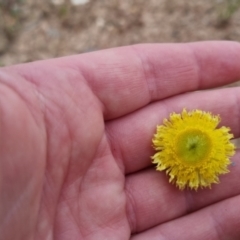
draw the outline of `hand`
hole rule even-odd
[[[194,91],[217,87],[236,81],[240,78],[240,44],[232,42],[204,42],[206,43],[140,45],[109,50],[69,57],[2,68],[0,72],[0,233],[0,239],[74,240],[78,239],[91,240],[147,240],[165,239],[169,240],[204,239],[240,239],[240,190],[239,177],[240,171],[239,152],[233,158],[235,165],[230,167],[230,173],[221,177],[221,183],[197,192],[189,190],[180,191],[173,185],[168,183],[168,178],[165,173],[155,171],[150,158],[154,153],[151,140],[157,125],[173,111],[179,112],[185,107],[192,109],[197,108],[222,115],[222,125],[230,126],[236,138],[240,136],[240,97],[240,88],[229,88],[195,92]]]

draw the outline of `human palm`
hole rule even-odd
[[[238,151],[233,158],[235,164],[230,167],[231,172],[221,178],[221,183],[209,189],[195,191],[187,190],[181,191],[169,183],[165,173],[155,171],[150,158],[153,153],[151,141],[156,126],[173,111],[179,112],[185,107],[192,109],[198,108],[221,115],[223,125],[230,126],[236,138],[240,135],[239,109],[239,88],[233,88],[193,92],[192,91],[216,87],[233,82],[240,78],[240,47],[239,43],[223,42],[210,42],[189,44],[140,45],[21,65],[0,69],[0,190],[0,239],[42,239],[73,240],[77,239],[96,240],[108,240],[179,239],[240,239],[240,196]]]

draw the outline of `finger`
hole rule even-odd
[[[219,86],[233,82],[240,78],[240,44],[232,42],[201,42],[203,43],[179,44],[157,44],[141,45],[119,48],[64,58],[23,65],[10,68],[11,71],[17,71],[38,85],[42,81],[47,78],[50,81],[62,82],[67,80],[71,83],[74,93],[81,92],[82,84],[87,84],[101,102],[105,119],[113,119],[136,110],[148,104],[149,102],[162,99],[181,93],[201,89]]]
[[[230,173],[220,176],[220,184],[216,184],[212,185],[212,189],[199,189],[198,191],[188,190],[181,191],[176,187],[168,182],[168,178],[164,172],[158,172],[153,169],[144,170],[134,174],[129,175],[126,179],[127,207],[128,211],[128,216],[132,231],[135,232],[140,232],[160,224],[174,219],[214,203],[240,194],[239,176],[240,172],[240,150],[233,158],[235,165],[230,167]]]
[[[122,163],[125,173],[128,174],[142,169],[151,165],[151,161],[150,157],[155,153],[152,146],[152,139],[153,135],[156,130],[156,126],[162,124],[164,118],[168,118],[171,112],[181,112],[183,108],[192,109],[200,109],[211,112],[214,114],[220,114],[222,120],[219,126],[224,125],[230,127],[235,137],[240,137],[240,121],[239,123],[240,109],[239,107],[240,103],[240,88],[228,88],[226,89],[222,89],[207,91],[188,93],[173,97],[166,100],[155,103],[124,117],[108,122],[106,128],[110,142],[111,142],[114,155],[117,160]]]
[[[189,239],[200,240],[204,239],[215,240],[223,239],[236,240],[240,239],[240,200],[240,196],[236,196],[208,207],[197,212],[164,224],[160,226],[158,226],[143,233],[138,234],[132,237],[131,240],[143,240],[147,239],[151,240],[168,239],[175,239],[182,240]]]

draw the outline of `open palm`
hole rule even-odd
[[[240,130],[240,88],[234,88],[200,91],[195,91],[219,86],[233,82],[240,78],[240,47],[239,43],[223,42],[206,42],[186,44],[140,45],[109,50],[69,57],[14,66],[0,69],[0,239],[74,240],[78,239],[95,240],[139,240],[168,239],[172,240],[201,239],[240,239],[240,190],[239,177],[240,171],[239,152],[234,157],[230,173],[221,177],[221,183],[196,192],[189,190],[181,191],[169,183],[165,173],[155,171],[150,158],[154,153],[151,144],[151,140],[157,125],[173,111],[180,112],[185,106],[188,110],[197,108],[222,115],[222,125],[230,126],[235,136],[239,138]]]

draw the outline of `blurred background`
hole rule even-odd
[[[197,0],[193,1],[185,0],[0,0],[0,66],[4,66],[13,64],[92,51],[113,47],[137,43],[168,42],[182,42],[206,40],[240,40],[240,0]]]

